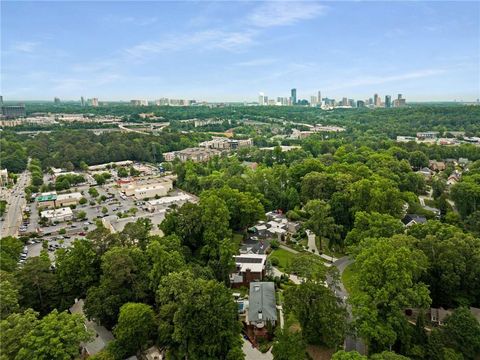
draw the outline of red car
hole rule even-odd
[[[79,235],[81,236],[85,236],[85,232],[80,232]]]

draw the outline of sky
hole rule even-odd
[[[307,99],[321,91],[323,97],[365,99],[376,93],[381,95],[402,93],[409,101],[473,101],[480,97],[480,2],[342,1],[333,2],[189,1],[134,1],[55,1],[51,2],[1,1],[1,93],[5,100],[52,100],[56,96],[63,100],[98,97],[100,101],[137,99],[182,98],[212,101],[256,101],[260,91],[272,98],[290,95],[290,88],[297,88],[298,97]]]

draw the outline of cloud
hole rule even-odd
[[[158,21],[158,17],[142,17],[126,16],[108,15],[102,18],[102,22],[106,22],[118,24],[131,24],[141,26],[147,26],[155,23]]]
[[[269,58],[262,58],[260,59],[256,59],[240,62],[233,64],[234,66],[245,67],[254,67],[261,66],[270,65],[276,62],[277,62],[277,60]]]
[[[39,42],[25,41],[21,41],[23,42],[18,42],[14,43],[11,49],[12,51],[16,52],[33,53],[37,48],[40,44]]]
[[[167,36],[163,41],[146,41],[131,47],[124,50],[125,54],[136,59],[144,59],[149,56],[166,52],[178,51],[196,48],[200,50],[211,49],[221,49],[234,52],[241,51],[246,46],[254,43],[254,32],[250,31],[242,32],[233,32],[218,30],[208,30],[187,34],[174,34]]]
[[[391,82],[402,81],[427,77],[442,74],[446,72],[444,69],[423,69],[419,70],[397,75],[385,76],[366,76],[360,77],[344,83],[340,85],[335,85],[328,87],[330,91],[331,90],[350,88],[361,86],[372,85],[377,85]]]
[[[291,25],[303,20],[312,19],[324,14],[327,8],[328,7],[315,2],[294,2],[275,1],[271,2],[267,2],[255,9],[248,17],[248,23],[253,26],[263,28],[269,27]]]

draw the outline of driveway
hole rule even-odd
[[[262,353],[258,350],[256,348],[252,347],[252,344],[247,340],[243,339],[243,351],[245,355],[245,360],[273,360],[273,357],[271,353],[271,349],[266,353]]]

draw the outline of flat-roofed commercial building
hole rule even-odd
[[[73,219],[73,213],[70,207],[64,207],[62,208],[49,210],[45,210],[41,212],[40,216],[42,217],[40,218],[46,218],[50,223],[59,222],[63,222],[68,221]]]
[[[153,198],[157,196],[166,196],[169,191],[173,189],[173,183],[171,179],[152,179],[151,181],[141,182],[136,182],[124,183],[120,185],[120,190],[127,196],[133,196],[137,199]]]
[[[57,195],[57,198],[55,202],[55,206],[59,207],[62,206],[66,206],[77,205],[82,197],[82,194],[78,192],[74,192],[76,193],[63,194]]]

